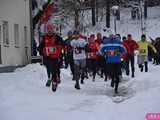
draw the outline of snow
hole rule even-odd
[[[119,6],[114,6],[113,5],[112,10],[118,10],[119,8]]]
[[[80,120],[84,119],[89,120],[127,120],[125,119],[134,120],[144,120],[147,113],[158,112],[160,111],[160,97],[159,93],[160,89],[160,85],[159,74],[160,66],[154,66],[151,64],[149,64],[149,73],[140,73],[138,67],[136,70],[136,77],[133,79],[130,78],[129,81],[122,82],[119,87],[124,86],[129,87],[129,90],[134,90],[134,96],[129,99],[117,104],[112,102],[110,94],[114,91],[110,86],[110,80],[107,83],[98,77],[96,78],[96,82],[92,82],[91,80],[85,80],[85,85],[81,85],[81,90],[77,91],[74,87],[75,82],[71,80],[71,75],[69,70],[63,69],[61,70],[62,74],[62,82],[59,87],[56,93],[53,93],[50,88],[45,87],[47,76],[45,68],[39,64],[33,64],[27,66],[23,68],[18,69],[12,73],[6,73],[0,74],[0,120],[8,120],[12,119],[17,120],[45,120],[64,120],[68,119],[73,120]],[[127,78],[126,76],[123,77]]]
[[[149,66],[149,73],[141,73],[136,65],[136,69],[135,78],[131,78],[124,75],[124,78],[129,80],[124,81],[120,84],[120,88],[124,86],[128,88],[129,93],[133,95],[132,97],[122,102],[117,104],[112,101],[111,96],[114,90],[110,86],[110,81],[104,82],[104,80],[98,77],[94,83],[91,79],[85,80],[85,85],[81,85],[81,90],[76,90],[74,87],[75,81],[72,81],[72,77],[69,69],[61,69],[61,76],[62,82],[59,86],[58,89],[54,94],[51,89],[44,86],[47,80],[47,75],[45,67],[38,64],[30,64],[23,68],[19,68],[12,73],[4,73],[0,74],[0,120],[66,120],[130,120],[145,120],[146,113],[155,113],[160,112],[160,80],[159,78],[160,66],[155,66],[150,63]],[[124,35],[131,33],[133,34],[133,38],[137,40],[139,39],[141,34],[139,21],[133,21],[128,17],[126,17],[126,14],[130,14],[128,9],[123,9],[121,16],[122,20],[117,23],[118,27],[118,32]],[[154,38],[160,36],[160,33],[156,31],[160,31],[160,21],[159,6],[154,8],[150,8],[149,11],[153,11],[149,18],[146,22],[147,28],[147,35]],[[106,27],[104,27],[104,22],[100,22],[95,28],[88,27],[88,32],[93,33],[101,30]],[[113,30],[107,30],[107,32],[111,32]],[[66,30],[70,28],[70,25]],[[103,33],[106,35],[109,33]]]
[[[130,9],[122,9],[121,20],[119,21],[117,21],[117,29],[118,33],[123,34],[121,35],[131,34],[134,36],[132,37],[136,39],[134,40],[139,40],[141,36],[142,32],[141,31],[141,24],[140,20],[131,20],[130,14]],[[160,27],[160,21],[159,23],[160,17],[160,12],[159,14],[160,7],[152,7],[154,8],[149,8],[148,11],[148,18],[149,19],[145,20],[145,25],[146,29],[145,33],[147,36],[148,37],[152,37],[154,40],[155,38],[160,36],[160,33],[158,32]],[[112,26],[114,26],[113,23],[112,21]],[[127,14],[128,16],[125,15]]]
[[[117,33],[121,34],[121,36],[125,36],[128,34],[132,34],[133,37],[137,42],[140,38],[142,33],[141,28],[141,21],[139,20],[131,20],[131,9],[129,8],[120,8],[121,14],[121,19],[120,21],[116,21],[117,29]],[[106,28],[105,17],[106,16],[103,16],[103,20],[98,22],[95,27],[92,27],[91,20],[91,11],[88,10],[80,20],[82,25],[83,25],[84,29],[83,31],[82,31],[84,35],[97,34],[95,33],[100,32],[105,36],[109,36],[109,34],[114,34],[114,17],[115,16],[111,15],[111,28],[109,29]],[[160,36],[160,33],[157,31],[160,31],[160,12],[160,7],[158,6],[156,7],[152,7],[148,8],[148,18],[145,22],[146,31],[145,32],[147,36],[147,37],[149,41],[149,37],[151,37],[154,39]],[[72,21],[73,17],[71,20],[67,20],[70,21],[65,27],[67,27],[63,29],[63,32],[66,36],[67,34],[67,32],[73,28],[74,28],[73,19]],[[103,29],[106,29],[106,32],[103,31]]]

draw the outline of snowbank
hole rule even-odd
[[[50,88],[45,88],[46,76],[46,72],[44,67],[38,64],[32,64],[20,69],[17,69],[14,73],[0,74],[0,120],[8,120],[12,119],[19,120],[45,120],[67,120],[83,120],[81,119],[90,120],[145,120],[145,114],[152,112],[159,112],[160,110],[159,103],[160,105],[160,97],[159,93],[160,89],[160,85],[159,74],[160,66],[154,66],[150,64],[148,73],[140,73],[136,67],[136,77],[133,79],[130,78],[129,81],[122,82],[119,87],[125,86],[134,91],[134,96],[127,100],[121,103],[117,104],[112,102],[110,94],[114,91],[110,86],[110,80],[106,83],[98,77],[96,78],[96,82],[92,82],[90,79],[85,81],[85,85],[81,86],[82,89],[79,91],[75,90],[74,85],[74,81],[71,80],[71,75],[69,70],[62,70],[62,82],[59,87],[56,93],[53,93]]]

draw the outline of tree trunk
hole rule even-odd
[[[99,12],[99,8],[98,10],[99,5],[98,4],[98,0],[96,0],[95,5],[96,3],[96,22],[100,21],[99,20],[98,18],[99,18],[98,14]]]
[[[144,18],[147,19],[147,0],[145,0],[144,5]]]
[[[106,0],[106,27],[109,28],[110,28],[110,0]]]
[[[92,25],[95,26],[96,24],[96,18],[95,11],[96,13],[95,8],[95,0],[90,1],[93,3],[91,3],[92,13]]]
[[[78,29],[79,25],[79,13],[77,9],[75,11],[75,28]]]

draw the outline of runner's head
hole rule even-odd
[[[124,35],[122,39],[124,41],[127,39]]]
[[[79,39],[80,35],[79,31],[77,30],[76,29],[73,33],[74,37],[76,40]]]
[[[141,41],[144,41],[142,42],[146,41],[146,35],[144,34],[142,34],[141,39]]]
[[[101,33],[97,33],[97,39],[102,39],[102,34]]]
[[[110,40],[114,40],[117,39],[117,36],[113,34],[110,34],[109,36]]]
[[[47,34],[50,35],[54,35],[52,34],[56,31],[54,31],[55,27],[53,24],[48,24],[47,27]]]
[[[117,40],[121,41],[121,35],[120,34],[116,34],[116,36]]]
[[[128,34],[127,38],[128,40],[132,40],[132,35],[130,34]]]
[[[93,34],[91,34],[89,38],[89,42],[94,42],[95,40],[95,35]]]
[[[68,38],[72,38],[73,34],[72,31],[68,31],[67,36],[68,34]]]

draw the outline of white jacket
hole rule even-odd
[[[80,39],[76,40],[75,39],[71,41],[71,45],[73,48],[73,59],[75,60],[79,60],[86,59],[86,53],[84,49],[81,48],[86,48],[84,47],[88,44],[87,43],[84,39],[78,38]]]

